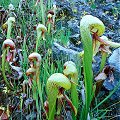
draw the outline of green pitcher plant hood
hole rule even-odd
[[[93,57],[95,53],[94,52],[96,48],[96,41],[98,41],[104,43],[104,41],[103,41],[98,37],[101,36],[102,36],[105,30],[105,27],[102,21],[98,19],[98,18],[91,15],[86,15],[84,16],[83,16],[80,22],[80,30],[83,46],[84,51],[83,58],[83,63],[84,75],[85,91],[85,106],[84,106],[81,114],[81,118],[82,120],[86,120],[87,118],[90,107],[91,101],[92,101],[93,87],[93,76],[92,65]]]
[[[33,68],[29,68],[26,72],[27,77],[28,76],[33,75],[34,76],[36,71],[37,70]]]
[[[65,61],[63,73],[66,75],[70,75],[77,74],[77,71],[75,63],[71,61],[67,61],[66,63]]]
[[[11,34],[13,23],[15,23],[15,17],[9,17],[6,23],[2,25],[4,29],[5,26],[5,29],[7,25],[7,39],[10,39],[11,38]]]
[[[66,90],[70,89],[71,85],[70,81],[69,80],[66,76],[61,73],[55,73],[49,77],[47,83],[47,90],[50,90],[48,89],[52,87],[50,86],[55,87],[62,87],[66,89]]]
[[[15,57],[15,43],[10,39],[6,39],[3,43],[2,47],[3,51],[5,50],[7,50],[6,53],[7,58],[6,56],[7,61],[11,61],[12,62]]]
[[[3,42],[2,49],[4,49],[8,47],[11,49],[9,50],[14,50],[15,48],[15,44],[11,39],[7,39]]]
[[[55,111],[56,101],[58,97],[60,87],[61,88],[65,88],[63,89],[69,90],[71,87],[71,83],[67,77],[61,73],[56,73],[52,74],[48,79],[47,84],[46,90],[47,89],[48,100],[49,106],[49,113],[48,117],[49,115],[49,120],[53,120],[54,119]]]
[[[99,37],[100,36],[102,36],[105,31],[105,27],[102,21],[98,19],[98,18],[91,15],[87,15],[83,16],[83,17],[80,22],[80,28],[82,38],[83,40],[83,36],[82,34],[84,34],[85,40],[86,40],[85,43],[87,43],[82,45],[85,46],[88,44],[92,44],[88,46],[88,48],[86,47],[86,49],[89,53],[90,51],[93,55],[93,57],[95,56],[97,52],[95,51],[98,51],[100,45],[100,41],[101,42],[105,44],[107,44],[106,42],[101,40]],[[88,38],[86,37],[85,36],[89,36],[88,37],[92,39],[88,42]],[[91,51],[89,48],[91,45],[92,47]],[[88,49],[89,49],[88,51],[87,49]]]
[[[66,63],[65,61],[63,73],[70,78],[71,82],[71,87],[70,92],[71,90],[71,96],[72,102],[76,109],[76,116],[72,111],[72,116],[73,120],[76,120],[76,118],[78,107],[78,94],[77,90],[78,78],[78,71],[77,71],[75,63],[71,61],[67,61]]]
[[[87,15],[83,16],[83,18],[81,19],[80,26],[81,28],[86,26],[91,32],[92,33],[98,32],[97,33],[98,36],[104,35],[103,34],[105,30],[105,27],[102,21],[101,22],[98,18],[91,15]],[[82,32],[82,29],[81,30]]]
[[[13,62],[13,61],[15,57],[15,46],[14,42],[10,39],[6,39],[3,43],[2,48],[2,67],[1,71],[2,69],[3,78],[8,88],[12,90],[16,90],[15,89],[13,85],[12,87],[9,81],[6,76],[6,70],[9,71],[9,66],[8,68],[9,63],[8,65],[9,62]]]
[[[35,65],[36,67],[40,66],[41,59],[41,55],[38,53],[36,52],[31,53],[28,57],[28,58],[31,63],[31,67],[35,67]],[[34,66],[34,62],[36,62],[36,65],[35,64]]]
[[[41,37],[44,39],[45,39],[45,35],[44,35],[47,30],[48,29],[44,26],[46,25],[40,24],[38,24],[37,29],[37,36],[38,38]]]
[[[15,17],[9,17],[6,23],[9,24],[10,23],[14,23],[15,21]]]

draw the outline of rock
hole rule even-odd
[[[69,27],[72,33],[72,35],[75,34],[79,34],[80,33],[80,29],[79,22],[78,20],[71,20],[67,22],[68,26],[68,29]]]
[[[108,27],[110,29],[114,29],[115,23],[114,18],[115,17],[111,16],[108,15],[104,13],[101,15],[97,17],[106,25],[104,26]]]
[[[59,8],[56,15],[58,19],[61,15],[62,14],[64,13],[65,16],[69,17],[73,16],[72,7],[71,9],[70,2],[66,0],[63,1],[57,0],[56,0],[56,4]]]
[[[77,20],[71,20],[67,22],[68,26],[68,28],[69,28],[71,33],[70,37],[70,41],[74,44],[75,44],[79,41],[80,37],[80,32],[79,21]]]
[[[68,48],[66,48],[62,46],[55,42],[52,47],[53,55],[53,59],[59,60],[63,60],[64,62],[69,60],[74,62],[77,63],[78,63],[78,62],[80,59],[79,54],[78,56],[79,52],[73,50]]]
[[[80,3],[86,4],[88,2],[84,0],[73,0],[74,4],[75,3],[81,4]]]
[[[116,1],[118,2],[115,2],[115,5],[118,11],[119,14],[120,12],[120,1]],[[120,16],[118,16],[119,17],[120,19]]]
[[[103,84],[105,88],[111,92],[118,85],[119,80],[116,79],[116,75],[118,77],[119,76],[120,79],[120,75],[118,75],[118,73],[114,74],[115,80],[113,82],[109,82],[109,80],[107,80],[104,82],[104,84]],[[113,93],[113,95],[109,98],[113,100],[119,100],[120,99],[120,85],[119,88]],[[120,73],[119,74],[120,74]]]
[[[71,49],[75,51],[80,52],[84,49],[82,49],[82,45],[81,41],[78,42],[80,43],[75,45],[72,43],[70,41],[68,47],[69,45],[69,49]]]
[[[23,120],[27,120],[25,115],[19,110],[20,111],[16,110],[14,113],[14,115],[12,117],[13,120],[21,120],[19,119]]]
[[[111,66],[112,65],[120,74],[120,48],[119,48],[115,50],[114,50],[111,56],[109,57],[108,62]]]
[[[104,85],[104,86],[107,90],[111,91],[117,86],[120,79],[120,48],[119,48],[115,50],[114,50],[112,55],[108,58],[108,62],[110,65],[110,66],[114,67],[114,74],[113,72],[114,77],[114,81],[110,82],[109,80],[106,80],[103,85]],[[119,87],[116,91],[111,97],[112,100],[118,99],[116,100],[120,99],[120,85]]]
[[[105,34],[107,35],[108,39],[112,39],[114,35],[115,35],[115,33],[111,31],[106,31]],[[112,41],[113,41],[114,40],[112,40]]]
[[[120,75],[117,74],[120,74],[120,73],[116,72],[114,74],[113,72],[114,76],[114,79],[115,77],[114,81],[109,81],[108,77],[105,81],[104,80],[102,91],[101,90],[100,94],[103,92],[105,92],[104,95],[108,92],[106,91],[109,91],[109,94],[116,86],[117,88],[117,86],[119,82],[119,80],[115,78],[119,77],[120,79]],[[112,100],[116,100],[116,101],[120,99],[120,83],[119,86],[115,92],[114,92],[110,98]],[[96,72],[94,70],[94,76]],[[108,94],[107,93],[107,95],[108,95]]]
[[[94,58],[95,62],[93,62],[92,67],[94,75],[97,75],[100,67],[101,60],[101,56],[100,55],[96,55]]]
[[[116,31],[112,39],[112,41],[120,43],[120,30],[118,31]]]
[[[107,30],[106,30],[105,34],[110,40],[111,38],[111,41],[120,43],[120,34],[118,30],[114,31],[115,32]]]
[[[113,5],[115,4],[109,3],[107,5],[106,4],[104,8],[103,6],[103,10],[106,11],[112,12],[114,6]]]
[[[72,43],[76,44],[80,39],[80,34],[73,34],[75,35],[71,35],[69,38]]]
[[[35,119],[36,119],[36,115],[37,116],[35,112],[34,111],[30,113],[31,114],[26,115],[26,120]]]
[[[106,0],[107,3],[115,1],[113,0]]]
[[[67,111],[66,114],[66,120],[72,120],[71,112],[69,111]]]

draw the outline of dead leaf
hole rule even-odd
[[[98,74],[97,78],[96,76],[95,79],[96,81],[103,80],[105,80],[107,77],[105,73],[101,72],[102,73]]]
[[[13,70],[18,71],[16,72],[20,75],[18,75],[18,79],[21,79],[23,74],[22,69],[21,67],[13,66],[12,63],[14,62],[10,62],[9,64]]]
[[[8,116],[6,112],[4,110],[0,109],[0,120],[8,120]]]
[[[105,79],[109,78],[109,82],[112,82],[114,79],[113,71],[114,71],[113,67],[106,65],[108,66],[105,66],[101,73],[98,74],[96,78],[95,76],[95,80],[97,81],[101,80],[105,80]]]

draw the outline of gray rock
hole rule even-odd
[[[104,85],[104,86],[107,90],[111,91],[117,86],[120,79],[120,48],[119,48],[115,50],[114,50],[112,54],[108,59],[108,64],[109,62],[110,66],[114,67],[114,74],[113,72],[114,77],[114,81],[110,82],[109,80],[106,80],[103,85]],[[116,100],[120,99],[120,85],[119,87],[115,93],[111,96],[111,99]]]
[[[77,3],[81,3],[86,4],[88,2],[85,0],[74,0],[71,2]]]
[[[93,62],[92,67],[94,75],[97,75],[100,67],[101,60],[101,56],[99,54],[94,57],[95,62]]]
[[[82,43],[81,43],[74,45],[73,43],[69,42],[68,47],[69,45],[69,49],[71,49],[75,51],[80,52],[83,50],[82,45]]]
[[[66,114],[66,120],[72,120],[71,112],[69,111],[67,111]]]
[[[115,34],[112,39],[115,43],[116,42],[120,43],[120,30],[117,30],[115,33]]]
[[[107,3],[115,1],[113,0],[106,0]]]
[[[59,8],[56,15],[57,17],[62,16],[59,14],[64,13],[64,15],[68,17],[72,17],[73,15],[72,9],[69,1],[65,0],[64,1],[58,0],[56,0],[56,4]]]
[[[68,24],[68,29],[69,27],[72,33],[72,35],[75,34],[79,34],[80,32],[79,21],[77,20],[71,20],[67,22]]]
[[[115,50],[114,50],[112,55],[109,57],[108,62],[111,66],[112,65],[120,74],[120,48],[119,48]]]
[[[108,81],[110,80],[105,80],[104,84],[103,84],[105,88],[109,91],[111,91],[118,85],[119,79],[116,78],[120,78],[120,73],[116,73],[118,72],[114,73],[114,78],[115,78],[113,82]],[[120,98],[120,85],[119,87],[113,94],[110,98],[110,99],[115,100],[119,100]]]
[[[70,37],[70,41],[74,44],[75,44],[79,41],[80,37],[80,32],[79,21],[77,20],[71,20],[67,22],[68,26],[68,28],[69,28],[71,33]]]
[[[53,54],[53,58],[56,59],[64,61],[64,62],[70,60],[76,63],[78,62],[79,59],[80,61],[80,57],[78,56],[79,52],[73,50],[68,48],[66,48],[62,46],[55,42],[52,47]]]
[[[106,30],[105,35],[114,42],[118,42],[119,44],[120,40],[120,30],[112,31]]]
[[[80,39],[80,34],[73,34],[75,35],[71,35],[69,38],[72,43],[76,44]]]

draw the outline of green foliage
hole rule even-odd
[[[88,29],[88,25],[90,24],[85,23],[87,24],[82,23],[83,22],[85,21],[81,21],[81,26],[80,27],[82,39],[83,46],[84,52],[83,62],[84,74],[85,88],[86,96],[85,105],[82,112],[81,116],[81,120],[86,120],[88,115],[89,109],[91,102],[92,98],[91,94],[92,95],[93,80],[92,65],[93,50],[92,45],[92,38],[90,34],[90,30]]]
[[[27,1],[25,6],[20,10],[18,6],[20,1],[21,0],[0,0],[0,5],[4,7],[6,9],[8,9],[8,5],[11,3],[14,5],[17,18],[16,17],[16,22],[11,32],[11,38],[15,39],[15,41],[17,48],[22,50],[22,59],[20,59],[18,64],[19,64],[22,69],[23,74],[23,78],[19,82],[22,84],[23,81],[29,83],[28,79],[29,79],[26,75],[26,70],[30,67],[28,57],[28,55],[35,51],[37,34],[36,30],[34,29],[38,24],[39,23],[43,23],[46,27],[50,29],[48,34],[46,31],[45,36],[45,40],[40,39],[40,40],[37,46],[37,50],[36,50],[40,55],[41,53],[42,59],[40,69],[39,81],[41,85],[41,89],[37,89],[39,88],[36,83],[37,82],[33,82],[33,86],[32,90],[28,84],[25,87],[25,91],[24,91],[27,96],[27,98],[31,98],[30,97],[34,98],[35,102],[32,109],[29,105],[28,108],[24,108],[24,99],[19,95],[18,94],[16,90],[21,90],[23,86],[19,84],[16,84],[16,80],[14,86],[15,89],[12,89],[14,93],[14,95],[18,95],[20,99],[20,105],[21,115],[25,113],[28,114],[34,112],[34,107],[38,108],[37,109],[37,118],[39,119],[43,119],[43,112],[45,113],[46,117],[47,120],[48,118],[48,112],[47,115],[43,105],[44,104],[42,103],[49,99],[48,98],[46,87],[47,81],[50,76],[55,73],[63,73],[63,69],[64,61],[60,59],[61,60],[53,60],[52,46],[54,41],[56,41],[65,46],[67,46],[69,42],[70,32],[71,31],[67,28],[63,28],[62,26],[60,30],[53,30],[52,28],[52,24],[48,27],[47,20],[47,10],[52,9],[52,0],[49,0],[47,5],[39,2],[37,6],[35,6],[35,0],[25,0]],[[83,79],[81,74],[83,74],[81,71],[81,65],[82,67],[81,61],[78,60],[78,63],[76,63],[78,72],[78,83],[72,85],[72,89],[75,89],[70,94],[70,90],[64,92],[73,102],[73,103],[78,110],[78,113],[76,117],[73,111],[74,120],[75,119],[86,120],[87,118],[88,113],[89,113],[91,118],[95,117],[99,119],[104,118],[106,114],[109,110],[107,109],[101,110],[99,107],[117,90],[120,85],[120,81],[118,84],[110,93],[106,98],[101,101],[97,101],[94,108],[90,109],[92,98],[94,94],[95,89],[95,85],[93,83],[93,73],[92,69],[93,51],[92,40],[91,33],[89,29],[87,29],[89,25],[85,25],[87,26],[82,26],[80,27],[81,31],[82,40],[84,51],[83,64],[84,74],[85,96],[85,106],[80,96],[81,90],[82,89],[80,84]],[[7,71],[5,65],[5,57],[6,51],[3,51],[2,62],[2,69],[3,78],[5,79],[5,83],[8,88],[12,88],[7,80],[5,73]],[[58,93],[57,88],[55,88],[57,92],[53,93],[56,94],[54,102],[53,113],[51,112],[49,116],[53,119],[54,115],[56,112],[55,110],[56,106],[55,102]],[[100,72],[102,70],[105,64],[106,58],[106,57],[102,56]],[[65,113],[66,101],[61,108],[62,112],[60,113]],[[22,42],[18,45],[17,36],[21,38]],[[32,94],[34,90],[38,91],[33,94]],[[116,8],[114,12],[117,14]],[[46,5],[46,9],[42,9],[45,7]],[[12,119],[12,116],[10,116],[10,119]],[[92,4],[93,3],[95,2],[92,0]],[[41,99],[42,96],[42,101]]]
[[[62,45],[67,46],[67,45],[69,41],[70,34],[70,30],[68,29],[63,30],[65,29],[60,29],[62,30],[58,30],[55,35],[55,39],[62,44]]]
[[[6,8],[7,8],[10,3],[10,0],[1,0],[0,3],[0,5]]]

